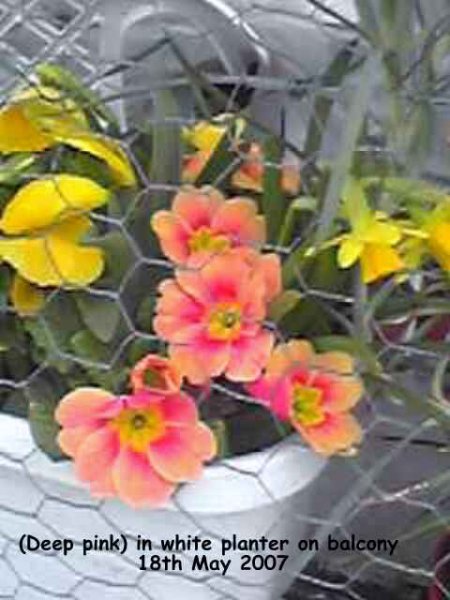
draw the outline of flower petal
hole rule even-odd
[[[289,421],[291,412],[292,396],[292,391],[287,377],[271,377],[263,376],[256,381],[246,385],[246,388],[256,400],[268,408],[280,419],[284,421]]]
[[[151,464],[163,479],[175,483],[197,480],[202,474],[203,470],[203,456],[213,456],[215,452],[215,443],[213,435],[207,435],[205,427],[193,426],[195,427],[174,427],[169,429],[166,436],[149,447],[147,454]]]
[[[41,310],[45,303],[45,295],[42,290],[28,282],[19,275],[15,274],[10,291],[10,298],[14,308],[18,315],[23,316],[32,316],[36,314]]]
[[[117,141],[91,133],[85,133],[68,131],[63,133],[55,134],[55,138],[60,142],[92,155],[104,161],[110,169],[116,181],[120,186],[129,187],[135,186],[137,182],[134,170],[127,155]]]
[[[173,394],[180,390],[182,383],[182,376],[171,362],[166,358],[153,354],[148,354],[139,361],[133,368],[130,375],[130,383],[134,392],[138,392],[142,390],[158,394]]]
[[[338,251],[338,263],[341,268],[348,268],[354,264],[358,259],[362,252],[364,247],[363,243],[354,237],[348,236],[341,244]]]
[[[107,426],[104,426],[88,436],[78,447],[75,460],[75,471],[77,476],[81,481],[90,482],[102,479],[106,472],[111,469],[119,453],[120,447],[118,435],[114,430]]]
[[[335,414],[348,411],[356,405],[363,395],[364,389],[363,385],[360,379],[356,377],[347,377],[344,376],[332,378],[325,394],[324,401],[324,406],[328,412]]]
[[[83,211],[89,211],[106,203],[109,197],[109,192],[91,180],[83,177],[65,174],[59,174],[46,179],[36,180],[22,187],[8,203],[0,221],[0,228],[5,234],[18,235],[44,228],[54,224],[64,216]]]
[[[364,241],[371,243],[391,246],[397,244],[401,238],[401,231],[399,227],[392,223],[382,222],[375,220],[371,226],[370,225],[364,235]]]
[[[210,227],[214,215],[218,208],[224,201],[224,197],[217,191],[212,188],[206,188],[198,189],[187,186],[180,191],[174,198],[172,206],[172,210],[175,215],[180,218],[187,228],[192,232],[202,227]]]
[[[361,442],[362,436],[362,432],[358,423],[354,417],[346,412],[341,414],[328,415],[325,421],[320,425],[312,427],[303,427],[295,423],[292,423],[316,452],[327,456],[344,451]]]
[[[156,333],[164,339],[173,343],[187,343],[204,328],[203,322],[205,314],[205,307],[195,300],[184,291],[176,281],[172,280],[165,280],[160,284],[159,289],[162,294],[158,300],[156,309],[157,315],[152,323]]]
[[[377,244],[366,244],[361,255],[362,276],[364,283],[368,284],[378,279],[385,277],[403,269],[405,265],[397,251],[389,246]]]
[[[243,337],[232,343],[231,358],[226,371],[226,377],[232,381],[241,382],[248,382],[253,381],[261,375],[261,372],[267,363],[275,340],[273,333],[266,331],[261,331],[252,337]]]
[[[135,452],[125,447],[122,447],[113,468],[113,479],[118,496],[124,502],[134,508],[139,508],[148,507],[155,508],[160,507],[166,504],[175,489],[174,485],[161,478],[150,464],[148,459],[145,454]]]
[[[79,388],[68,394],[62,399],[55,412],[55,419],[62,427],[75,427],[89,425],[99,419],[104,419],[114,417],[121,409],[121,403],[116,396],[106,391],[99,388],[89,387]]]
[[[0,152],[4,153],[21,152],[39,152],[51,147],[54,143],[51,137],[44,133],[27,118],[19,104],[12,104],[0,111]]]
[[[60,431],[58,435],[58,444],[64,453],[71,457],[75,457],[78,450],[90,435],[98,430],[101,425],[101,421],[93,421],[86,425],[65,428]]]
[[[111,470],[108,470],[105,474],[98,479],[90,483],[90,491],[93,496],[97,498],[111,498],[116,495],[116,491],[112,474]]]
[[[183,183],[190,184],[195,183],[209,160],[211,155],[211,151],[202,151],[200,150],[191,155],[185,156],[183,158],[182,179]]]
[[[310,343],[305,340],[292,340],[286,344],[279,344],[273,351],[267,366],[267,373],[271,375],[288,375],[300,367],[308,367],[314,357],[314,352]]]
[[[443,269],[450,272],[450,222],[438,222],[429,229],[429,237],[428,244],[430,252]]]
[[[104,270],[104,258],[102,250],[97,248],[80,246],[53,233],[44,238],[9,240],[0,240],[0,257],[16,269],[23,278],[40,286],[61,286],[65,285],[84,286],[96,280]]]
[[[207,383],[210,378],[220,376],[226,369],[230,359],[230,345],[226,342],[209,340],[202,336],[198,336],[190,345],[174,345],[169,347],[170,356],[175,365],[186,378],[194,385],[201,385]]]
[[[179,393],[166,396],[160,406],[164,416],[164,421],[169,425],[182,425],[186,426],[195,424],[198,418],[198,411],[195,403],[190,396],[181,392]]]
[[[151,222],[152,227],[158,237],[163,253],[170,259],[176,263],[182,264],[186,262],[189,256],[188,242],[190,234],[181,220],[176,217],[172,212],[166,211],[158,211],[153,216]]]
[[[266,237],[265,218],[257,215],[257,205],[253,200],[246,198],[234,198],[225,202],[219,207],[212,220],[212,230],[216,233],[223,234],[232,240],[235,245],[260,245],[264,244]]]
[[[352,375],[355,371],[355,362],[352,356],[347,353],[339,351],[329,351],[315,356],[312,363],[319,368],[327,372],[337,374]]]

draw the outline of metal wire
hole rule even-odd
[[[382,379],[376,392],[362,402],[359,411],[366,437],[359,454],[333,459],[308,489],[313,505],[296,513],[295,520],[304,523],[311,536],[324,542],[329,534],[349,540],[353,534],[363,538],[382,537],[404,540],[393,558],[369,552],[335,553],[311,550],[300,553],[289,568],[297,580],[288,594],[288,599],[350,599],[357,600],[418,598],[434,579],[433,550],[439,536],[436,529],[411,539],[411,532],[429,516],[445,530],[449,525],[448,437],[430,415],[413,414],[397,397],[390,397]],[[37,553],[33,569],[25,571],[17,549],[17,534],[27,529],[45,537],[75,537],[114,532],[136,539],[139,532],[117,503],[93,500],[80,489],[49,486],[41,476],[40,467],[48,462],[34,446],[16,456],[0,444],[0,467],[14,472],[14,483],[0,482],[0,599],[41,600],[50,598],[87,599],[107,594],[114,600],[165,600],[176,595],[178,577],[189,581],[198,598],[239,598],[233,590],[234,577],[227,576],[220,581],[214,575],[158,574],[141,572],[136,568],[137,556],[112,557],[105,567],[98,561],[57,556],[51,566]],[[310,56],[292,52],[292,40],[279,40],[274,23],[291,24],[293,35],[314,33],[318,49],[347,46],[357,62],[370,36],[360,23],[322,2],[309,0],[280,7],[278,2],[233,2],[240,18],[258,29],[259,43],[278,65],[274,72],[254,75],[211,73],[209,82],[231,86],[227,109],[233,109],[241,85],[256,89],[250,116],[263,131],[273,125],[281,131],[281,107],[287,112],[286,143],[291,151],[303,156],[304,131],[297,125],[313,119],[319,132],[329,141],[304,158],[303,168],[326,159],[341,128],[351,87],[330,84],[319,69],[311,69]],[[118,66],[104,63],[97,53],[101,8],[96,0],[30,1],[3,0],[0,6],[0,47],[4,55],[0,83],[3,99],[22,81],[30,82],[36,64],[48,59],[66,64],[102,93],[105,102],[148,99],[149,91],[190,83],[183,75],[147,81],[153,65],[125,57]],[[123,134],[123,145],[139,170],[143,186],[124,210],[92,216],[99,231],[119,232],[134,261],[115,288],[92,285],[85,290],[88,297],[108,299],[119,309],[120,333],[102,360],[90,360],[62,347],[47,312],[65,293],[57,289],[46,298],[46,306],[38,320],[50,352],[37,367],[17,378],[0,376],[0,388],[33,400],[37,383],[47,378],[55,359],[97,374],[122,369],[129,352],[136,340],[159,344],[157,337],[142,330],[136,316],[133,291],[146,274],[158,278],[171,275],[173,264],[148,254],[131,227],[133,217],[147,205],[152,194],[174,194],[179,186],[152,181],[132,152],[138,131],[133,123]],[[386,365],[402,363],[406,389],[421,389],[423,399],[439,401],[431,387],[431,373],[443,355],[416,347],[414,341],[394,342],[384,336],[384,346],[376,357]],[[349,315],[356,299],[352,296],[310,286],[297,268],[296,288],[325,308],[338,325],[356,333]],[[267,534],[287,516],[278,510],[277,491],[267,485],[264,473],[279,450],[277,446],[268,451],[267,460],[258,471],[244,473],[274,507],[266,526]],[[220,529],[187,510],[177,495],[174,501],[182,531],[220,539]],[[215,382],[210,390],[240,402],[250,399],[229,386]],[[324,122],[317,98],[337,100],[330,122]],[[125,89],[107,89],[108,74],[120,67]],[[383,117],[376,106],[369,105],[368,120],[376,131]],[[404,80],[402,92],[416,103],[422,101],[422,91],[410,88]],[[430,43],[427,39],[417,61],[413,61],[405,79],[411,79]],[[371,312],[366,327],[379,336],[385,335]],[[272,249],[289,257],[302,240],[296,239],[287,247]],[[148,514],[148,534],[161,529],[157,517]],[[17,506],[17,494],[10,494],[7,485],[19,485],[23,502]],[[384,145],[377,134],[373,146],[364,147],[372,153]],[[191,124],[192,116],[176,116],[171,122]],[[134,72],[132,80],[144,82],[134,87],[127,85],[128,73]],[[420,375],[418,365],[425,359],[430,362]],[[231,471],[237,468],[225,460],[221,465]],[[433,28],[433,36],[440,36],[441,26]],[[440,101],[449,102],[439,89]],[[3,314],[11,314],[11,307],[4,307]],[[442,593],[450,594],[441,581]],[[147,125],[158,123],[148,118]],[[279,341],[284,333],[276,331]]]

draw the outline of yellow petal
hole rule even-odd
[[[360,256],[363,249],[363,244],[359,240],[352,236],[348,236],[341,244],[339,248],[338,255],[338,263],[341,268],[347,268],[353,265],[357,261]]]
[[[401,270],[405,268],[405,264],[400,257],[398,252],[390,246],[378,244],[366,244],[361,255],[361,259],[362,275],[363,281],[367,284]]]
[[[100,276],[104,267],[104,258],[101,250],[94,247],[81,246],[75,242],[89,229],[90,220],[86,217],[80,216],[68,219],[53,227],[47,234],[40,237],[5,240],[0,240],[0,256],[18,271],[21,276],[31,282],[43,286],[82,286],[90,284]]]
[[[202,121],[190,128],[186,128],[184,131],[184,137],[186,141],[199,150],[208,151],[212,151],[217,147],[227,130],[227,126],[214,125],[205,121]]]
[[[444,270],[450,271],[450,222],[443,222],[436,224],[428,230],[429,234],[428,246],[432,255]]]
[[[0,220],[0,228],[5,234],[18,235],[38,230],[49,226],[72,213],[77,213],[94,209],[106,203],[109,196],[108,191],[93,181],[87,178],[65,174],[60,174],[47,179],[33,181],[20,189],[7,205]]]
[[[10,298],[16,312],[21,316],[32,316],[39,312],[45,303],[45,295],[42,290],[28,282],[19,275],[15,274],[10,291]]]
[[[23,152],[41,152],[54,144],[52,138],[39,130],[40,129],[27,119],[20,105],[10,105],[0,111],[0,152],[4,153]]]
[[[364,234],[364,241],[371,243],[389,245],[391,246],[397,244],[401,238],[401,230],[394,223],[374,221],[367,229]]]
[[[111,139],[89,133],[79,134],[68,131],[60,134],[54,134],[58,141],[65,144],[92,155],[104,161],[110,169],[117,183],[122,186],[129,187],[136,185],[136,178],[134,170],[126,154],[119,144]]]

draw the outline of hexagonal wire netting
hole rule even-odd
[[[160,347],[159,340],[147,333],[148,313],[139,304],[143,284],[150,287],[169,273],[172,265],[151,255],[148,245],[148,208],[156,197],[170,198],[179,187],[166,176],[159,180],[143,170],[141,157],[133,157],[134,142],[144,129],[168,121],[175,127],[192,122],[196,105],[191,67],[198,67],[228,101],[222,112],[244,108],[260,129],[283,137],[287,153],[300,158],[304,172],[321,161],[347,160],[345,148],[354,143],[365,118],[365,136],[359,150],[375,162],[379,155],[389,159],[383,127],[387,112],[383,79],[374,65],[379,59],[368,38],[372,18],[377,21],[376,2],[235,0],[216,2],[198,18],[198,2],[63,0],[3,0],[0,6],[0,83],[3,100],[17,86],[29,81],[37,62],[50,61],[69,67],[100,94],[121,120],[121,142],[133,159],[143,184],[138,194],[93,217],[100,235],[111,238],[120,233],[120,253],[114,256],[121,276],[112,282],[106,278],[84,291],[89,311],[94,299],[110,304],[112,318],[117,320],[115,337],[102,346],[101,359],[92,359],[80,340],[75,350],[57,336],[65,328],[76,334],[81,322],[58,289],[47,296],[46,306],[37,321],[50,349],[39,364],[33,356],[22,372],[2,363],[0,378],[5,411],[20,407],[43,393],[64,392],[64,373],[91,379],[96,385],[109,370],[119,370],[143,349]],[[307,489],[311,501],[286,518],[305,523],[305,535],[324,541],[327,536],[400,539],[397,553],[303,551],[289,567],[296,580],[286,597],[292,599],[421,599],[433,580],[435,545],[449,518],[448,436],[433,418],[412,411],[381,385],[377,393],[365,398],[358,412],[366,433],[359,454],[333,459]],[[189,581],[187,574],[158,576],[137,571],[134,557],[114,557],[105,569],[98,564],[62,557],[50,568],[45,560],[25,564],[17,550],[17,537],[24,529],[45,537],[121,531],[133,537],[142,531],[114,504],[92,500],[75,488],[52,487],[38,475],[48,463],[17,426],[17,450],[5,433],[0,441],[2,466],[15,472],[11,480],[2,479],[0,494],[0,597],[28,600],[51,598],[87,599],[107,592],[113,598],[165,600],[180,593],[179,577]],[[436,81],[422,80],[420,70],[428,46],[448,41],[450,10],[445,0],[406,2],[410,14],[409,61],[400,86],[403,109],[426,105],[427,128],[418,132],[432,141],[425,151],[410,152],[405,158],[410,173],[445,182],[448,87],[445,54]],[[434,398],[431,373],[443,362],[441,353],[386,338],[378,357],[399,378],[396,364],[408,362],[401,374],[405,387],[423,398]],[[334,294],[309,284],[297,269],[294,282],[302,294],[318,303],[346,330],[355,331],[349,316],[355,303],[353,295]],[[192,592],[198,598],[242,598],[233,588],[233,576],[222,578],[230,584],[218,583],[216,577],[207,575],[191,580]],[[181,530],[216,536],[215,528],[207,529],[179,498],[175,499]],[[264,472],[277,450],[275,446],[264,464],[245,474],[277,505],[277,491],[266,484]],[[176,113],[160,114],[156,97],[165,89],[174,90],[180,102]],[[214,384],[211,391],[240,402],[249,400],[228,386]],[[28,332],[13,331],[20,354],[27,355]],[[337,55],[345,64],[345,77],[328,69]],[[298,246],[298,238],[290,246],[273,248],[285,259]],[[267,532],[285,517],[275,510],[268,521]],[[372,313],[365,326],[384,335]],[[162,530],[148,515],[149,533]],[[443,580],[437,584],[443,598],[450,593]],[[6,305],[2,317],[12,312]],[[440,557],[441,567],[449,557]],[[64,324],[56,321],[64,313]],[[224,468],[235,468],[224,460]]]

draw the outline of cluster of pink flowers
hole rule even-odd
[[[329,352],[318,355],[307,341],[297,340],[275,346],[275,335],[265,322],[270,304],[282,291],[280,259],[277,255],[261,251],[265,242],[265,222],[253,200],[241,197],[226,199],[214,189],[186,187],[175,196],[171,211],[160,211],[153,216],[152,224],[165,255],[177,264],[174,278],[162,282],[154,326],[156,333],[168,343],[170,358],[183,375],[194,385],[203,385],[213,377],[224,376],[231,381],[243,383],[256,401],[265,405],[279,418],[289,422],[317,452],[327,455],[346,450],[361,440],[361,429],[349,411],[359,400],[363,391],[361,382],[356,375],[353,359],[343,352]]]
[[[150,355],[135,366],[131,374],[131,395],[115,396],[101,389],[83,388],[68,394],[57,408],[56,417],[62,428],[58,439],[63,451],[74,459],[77,474],[97,496],[117,496],[132,506],[159,506],[165,503],[180,483],[194,480],[202,474],[203,464],[213,458],[217,451],[215,439],[209,428],[200,422],[195,401],[181,389],[185,378],[191,385],[202,386],[219,376],[244,385],[255,401],[264,405],[280,419],[289,422],[315,451],[327,455],[347,450],[361,440],[361,429],[350,411],[361,397],[363,389],[351,357],[343,352],[315,353],[309,342],[302,340],[277,345],[274,332],[267,322],[270,304],[282,291],[281,264],[277,254],[262,252],[266,237],[264,220],[252,199],[239,197],[228,199],[212,188],[185,187],[175,196],[171,209],[157,212],[151,221],[164,253],[176,266],[174,277],[161,282],[153,326],[157,335],[168,344],[169,359]]]

